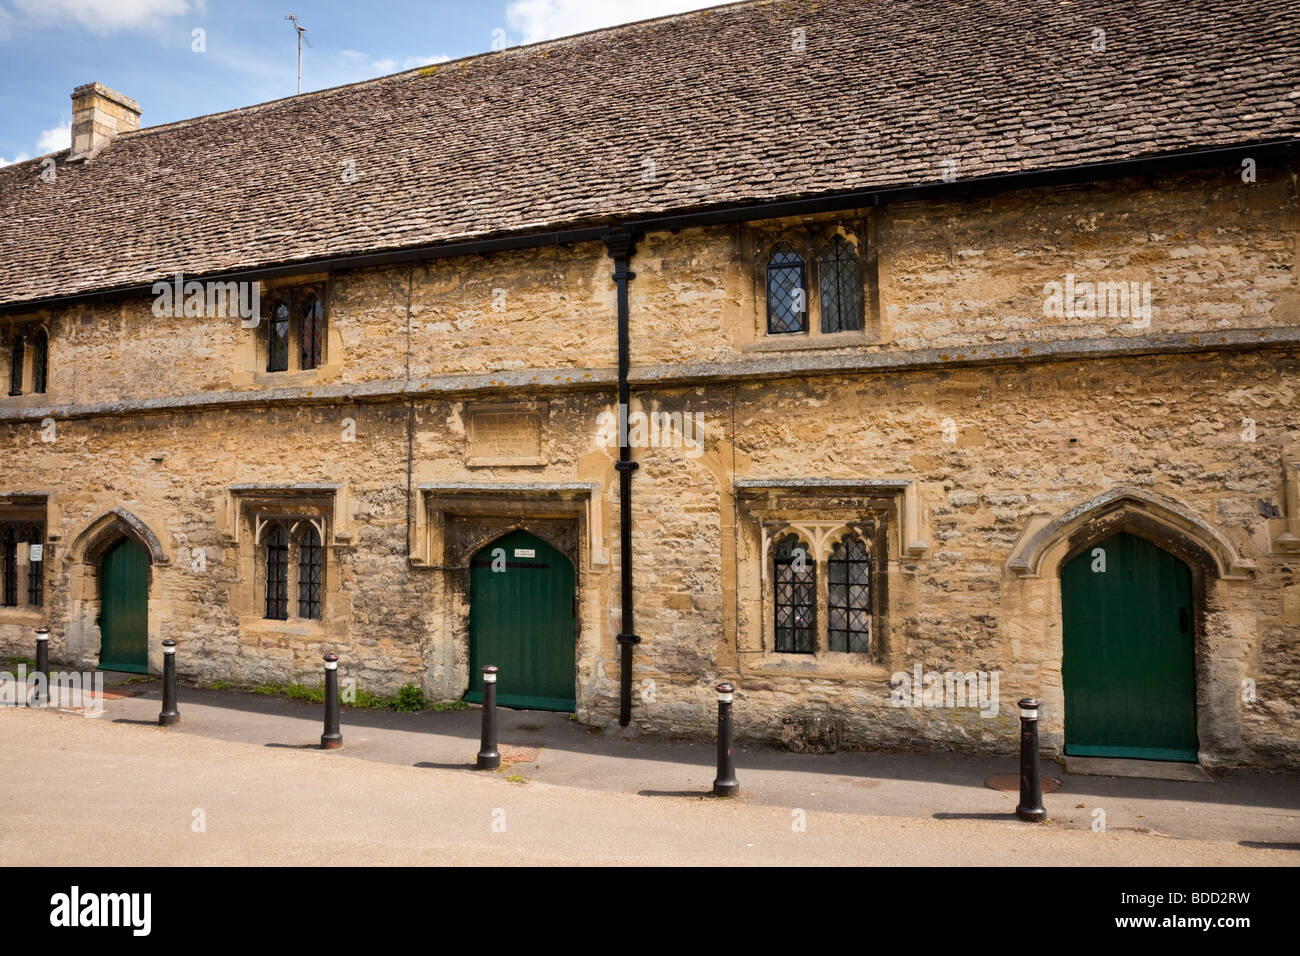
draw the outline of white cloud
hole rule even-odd
[[[47,23],[71,19],[93,32],[104,34],[121,30],[155,26],[160,19],[190,12],[191,7],[187,0],[14,0],[15,7],[32,20]],[[203,4],[198,3],[198,12],[202,14]]]
[[[2,167],[23,162],[30,158],[26,153],[18,153],[13,160],[8,160],[0,156],[0,167]]]
[[[521,35],[525,44],[605,27],[718,5],[718,0],[621,0],[616,5],[604,0],[512,0],[506,7],[506,21],[511,30]]]
[[[439,54],[438,55],[406,57],[399,65],[399,61],[390,57],[376,60],[371,63],[372,74],[376,76],[394,73],[400,70],[409,70],[419,67],[448,61],[450,57]]]
[[[403,69],[412,69],[418,67],[450,61],[450,56],[440,54],[426,57],[409,57],[404,60]]]
[[[38,140],[38,149],[42,154],[55,152],[70,148],[71,144],[71,121],[64,124],[42,131]]]

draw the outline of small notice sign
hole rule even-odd
[[[29,560],[34,563],[43,561],[43,544],[30,544]]]
[[[535,549],[514,549],[514,556],[518,558],[535,558]]]

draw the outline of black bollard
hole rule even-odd
[[[735,773],[733,750],[733,730],[732,713],[734,686],[728,683],[719,683],[716,687],[718,698],[717,776],[713,784],[713,795],[718,796],[733,796],[738,792],[739,786]]]
[[[324,655],[325,665],[325,683],[324,688],[325,702],[324,732],[321,737],[321,749],[337,749],[341,747],[342,741],[340,726],[337,667],[338,656],[332,653]]]
[[[1019,819],[1029,822],[1043,822],[1046,818],[1046,811],[1043,805],[1040,776],[1038,734],[1037,726],[1039,702],[1032,698],[1024,698],[1019,701],[1021,725],[1020,780],[1020,801],[1015,813]]]
[[[177,707],[177,692],[175,658],[175,652],[176,642],[169,638],[162,642],[164,659],[163,682],[163,704],[158,720],[160,726],[168,726],[178,723],[180,719]]]
[[[41,686],[48,688],[49,676],[48,643],[49,628],[43,625],[36,628],[36,658],[35,673],[42,674],[42,679],[34,682],[35,686],[34,705],[39,706],[43,697],[48,698],[48,693],[42,695]]]
[[[500,756],[497,744],[496,688],[498,668],[490,665],[483,667],[483,686],[481,748],[477,755],[475,769],[482,770],[496,770],[500,765]]]

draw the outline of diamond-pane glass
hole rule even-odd
[[[827,563],[828,585],[828,646],[831,651],[862,653],[870,653],[871,613],[871,568],[869,554],[863,541],[857,535],[847,535],[835,548]]]
[[[290,311],[289,305],[284,302],[276,302],[273,307],[270,321],[267,323],[268,335],[268,372],[285,371],[288,367],[289,345]]]
[[[314,369],[322,364],[325,338],[325,319],[320,298],[312,293],[302,306],[300,330],[301,346],[300,365],[302,369]]]
[[[321,619],[321,594],[323,575],[323,552],[319,535],[315,527],[308,526],[301,536],[299,546],[299,578],[298,582],[299,598],[299,617],[306,619]]]
[[[277,523],[266,529],[266,619],[286,620],[288,605],[287,576],[288,568],[288,536],[285,528]]]
[[[787,243],[782,242],[774,248],[767,266],[768,332],[774,334],[805,332],[807,309],[803,258]]]
[[[773,571],[775,598],[775,651],[785,653],[813,653],[814,645],[816,597],[815,561],[798,537],[792,534],[785,536],[775,543],[773,551]]]
[[[822,251],[818,261],[821,296],[821,328],[823,333],[862,330],[863,299],[860,265],[856,251],[844,237],[836,235]]]

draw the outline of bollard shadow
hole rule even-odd
[[[151,720],[141,720],[122,718],[118,718],[111,721],[115,724],[120,724],[144,726],[160,726],[157,719]]]
[[[476,770],[475,762],[471,761],[458,763],[442,763],[427,761],[422,761],[411,765],[416,768],[427,769],[464,770]]]
[[[313,750],[325,750],[318,744],[290,744],[284,743],[268,742],[263,745],[269,748],[280,749]]]
[[[1245,840],[1239,841],[1238,845],[1250,848],[1295,851],[1300,851],[1300,843],[1290,842],[1253,841]]]
[[[711,789],[707,790],[662,790],[644,789],[636,792],[641,796],[653,796],[703,799],[714,796]]]
[[[932,818],[942,820],[988,820],[999,821],[1016,820],[1014,813],[979,813],[937,812],[932,814]]]

